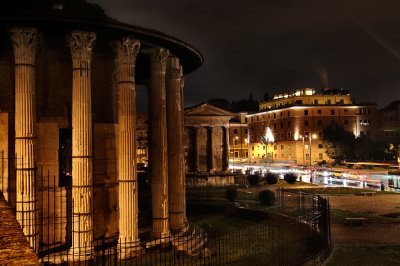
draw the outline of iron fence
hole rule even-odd
[[[259,221],[253,225],[223,234],[214,230],[208,225],[190,225],[184,233],[169,236],[162,239],[152,239],[148,230],[141,230],[140,241],[135,247],[120,244],[126,241],[118,241],[118,233],[111,235],[103,235],[96,237],[89,247],[82,247],[84,252],[71,252],[73,226],[72,211],[73,207],[71,183],[61,187],[57,179],[48,172],[35,178],[35,182],[37,186],[37,207],[38,211],[37,226],[39,237],[38,257],[43,265],[78,263],[84,265],[246,265],[250,263],[254,265],[318,265],[328,257],[332,250],[330,231],[329,202],[320,196],[302,192],[285,191],[280,189],[276,190],[277,200],[276,206],[267,209],[255,202],[253,197],[241,200],[233,207],[235,212],[255,216],[266,215],[268,219]],[[202,197],[195,196],[198,202],[215,204],[232,208],[232,204],[228,203],[224,195],[219,196],[214,193],[211,198],[205,191]],[[15,159],[2,156],[0,165],[7,165],[8,173],[15,167]],[[11,178],[9,174],[5,174],[5,166],[0,171],[2,182],[6,179],[8,185]],[[3,193],[13,191],[12,186],[5,188],[1,187]],[[192,198],[188,194],[188,205]],[[86,250],[91,250],[90,255],[86,254]],[[95,225],[102,222],[96,220]]]

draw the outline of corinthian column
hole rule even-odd
[[[150,139],[149,144],[151,153],[149,155],[150,174],[152,197],[152,235],[156,238],[163,238],[169,235],[168,216],[168,187],[167,150],[167,129],[166,106],[166,89],[165,84],[166,62],[169,55],[169,51],[163,48],[154,48],[148,50],[151,61],[151,83],[149,89],[149,127]]]
[[[36,146],[36,136],[35,129],[36,125],[35,78],[35,60],[37,41],[37,31],[33,28],[11,28],[10,33],[14,51],[15,63],[15,141],[16,163],[16,216],[32,248],[37,250],[39,239],[37,229],[36,189],[35,174]]]
[[[118,85],[118,164],[119,186],[119,243],[120,251],[119,258],[126,259],[136,255],[140,247],[140,242],[138,236],[138,202],[136,156],[136,141],[135,137],[136,123],[136,113],[135,68],[136,57],[139,51],[140,45],[139,41],[128,38],[124,38],[118,42],[117,51]]]
[[[222,171],[228,171],[229,169],[229,129],[227,126],[223,126],[225,127],[222,127],[223,131],[223,154]]]
[[[200,127],[195,126],[194,128],[193,126],[194,133],[193,131],[194,139],[194,159],[193,157],[194,163],[194,170],[195,172],[199,172],[200,170],[200,155],[199,157],[200,149],[200,143],[199,145],[200,136],[199,138],[200,132]]]
[[[209,134],[209,150],[208,154],[209,158],[208,162],[209,164],[209,169],[207,169],[211,172],[215,171],[214,154],[214,130],[212,126],[211,125],[208,129]]]
[[[185,213],[185,174],[184,151],[183,141],[184,137],[183,104],[183,85],[181,88],[182,69],[179,63],[179,59],[174,57],[170,57],[168,63],[167,99],[167,120],[168,142],[168,176],[169,208],[169,223],[171,231],[176,232],[182,231],[185,227],[186,220]]]
[[[72,57],[72,128],[72,193],[73,207],[72,211],[73,221],[73,232],[71,252],[75,260],[86,260],[91,258],[93,253],[93,161],[92,154],[92,122],[91,99],[91,73],[90,66],[92,54],[92,50],[96,37],[94,33],[89,32],[73,31],[68,38],[68,44],[70,48]]]

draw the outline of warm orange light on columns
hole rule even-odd
[[[184,137],[183,104],[183,89],[182,70],[178,58],[170,57],[168,61],[167,88],[167,119],[168,141],[168,181],[169,203],[169,220],[170,230],[175,233],[184,230],[186,224],[185,205],[185,173],[184,150],[183,141]]]
[[[135,69],[136,57],[139,51],[140,45],[139,41],[129,38],[124,38],[117,43],[118,94],[118,178],[119,226],[119,237],[118,244],[120,248],[119,259],[126,259],[137,255],[140,249],[140,242],[138,236],[138,190],[136,160],[136,140],[135,136],[136,124],[136,99],[135,76]]]
[[[39,247],[39,242],[37,221],[36,186],[35,174],[36,152],[36,115],[35,84],[35,61],[37,41],[37,30],[33,28],[11,28],[10,35],[13,44],[15,63],[15,141],[16,163],[16,216],[31,247],[37,250]]]
[[[149,159],[152,197],[152,235],[156,238],[163,238],[169,236],[168,205],[168,172],[167,149],[167,128],[166,105],[166,85],[165,81],[166,73],[166,65],[169,55],[169,51],[164,48],[153,48],[146,51],[150,56],[151,64],[151,78],[150,85],[148,89],[149,94],[148,98],[149,102]]]
[[[93,245],[93,167],[92,144],[91,76],[91,67],[92,49],[95,43],[96,35],[91,32],[73,31],[68,38],[68,44],[70,48],[72,57],[72,152],[72,193],[73,207],[72,212],[73,226],[71,254],[74,256],[74,260],[87,260],[92,258],[94,250]]]

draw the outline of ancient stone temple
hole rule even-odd
[[[151,188],[152,216],[152,238],[157,239],[180,233],[187,228],[184,206],[185,202],[184,169],[183,76],[199,68],[203,59],[196,49],[184,42],[160,32],[122,23],[107,17],[99,7],[82,1],[76,1],[74,6],[55,4],[50,1],[17,1],[1,7],[0,16],[0,189],[11,206],[15,207],[18,220],[32,247],[39,251],[43,245],[54,247],[70,243],[69,253],[79,260],[89,260],[95,251],[95,240],[118,235],[118,244],[122,247],[119,257],[123,258],[137,255],[139,242],[138,207],[138,186],[136,160],[136,84],[144,85],[148,91],[149,134],[148,138]],[[46,217],[47,224],[38,223]]]
[[[229,121],[235,114],[207,103],[203,103],[192,107],[186,108],[184,116],[185,124],[185,147],[186,167],[188,175],[187,182],[189,186],[194,185],[199,182],[205,185],[225,185],[233,183],[233,175],[227,175],[229,168]]]

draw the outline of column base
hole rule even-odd
[[[68,258],[69,261],[90,261],[94,259],[94,247],[87,248],[71,247],[69,251]]]
[[[171,234],[174,235],[178,234],[182,231],[183,231],[188,227],[188,223],[186,217],[184,217],[185,212],[181,212],[179,213],[169,213],[169,217],[170,223],[169,225]]]
[[[176,230],[171,230],[172,233],[174,237],[179,237],[183,235],[189,230],[190,226],[187,220],[186,220],[184,224],[181,228],[182,229]]]
[[[165,244],[169,243],[171,241],[171,237],[170,233],[161,233],[161,237],[158,238],[154,237],[154,239],[146,243],[146,249]]]
[[[145,251],[140,245],[140,241],[138,238],[138,240],[131,242],[123,242],[120,240],[119,239],[118,246],[118,258],[122,260],[124,260],[134,258],[144,254],[146,252]]]

